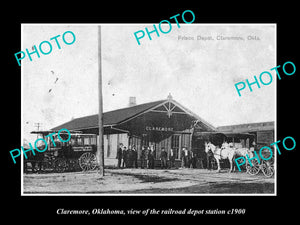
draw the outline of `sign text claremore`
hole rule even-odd
[[[146,126],[145,129],[147,131],[173,131],[173,128],[171,127],[154,127]]]

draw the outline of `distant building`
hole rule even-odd
[[[264,146],[268,146],[275,141],[274,138],[275,138],[274,129],[274,121],[271,121],[267,122],[252,123],[233,125],[223,126],[217,127],[218,132],[230,133],[228,132],[235,133],[249,133],[254,135],[254,140],[256,144],[256,148],[259,149]]]

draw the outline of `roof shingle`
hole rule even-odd
[[[149,109],[166,101],[167,100],[159,100],[161,101],[157,101],[138,105],[130,107],[120,109],[106,112],[103,113],[103,125],[106,126],[117,124],[123,121],[143,112]],[[59,130],[63,128],[65,128],[71,130],[77,130],[85,128],[97,127],[98,125],[98,114],[93,115],[77,118],[53,128],[50,130]]]

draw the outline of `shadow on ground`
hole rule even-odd
[[[120,172],[115,174],[122,175],[131,176],[136,178],[140,180],[142,184],[143,183],[152,182],[156,183],[163,182],[173,181],[177,181],[180,179],[176,178],[170,178],[157,176],[153,175],[145,174],[137,174],[122,172],[121,174]],[[112,174],[114,174],[113,171]]]
[[[218,193],[227,194],[225,193],[234,194],[249,194],[249,193],[253,194],[257,193],[262,194],[260,193],[273,194],[274,192],[274,184],[270,183],[217,183],[213,182],[208,185],[194,185],[182,188],[164,189],[152,188],[154,189],[147,189],[137,190],[122,192],[123,193],[129,194],[138,193],[155,193],[160,194],[158,193],[180,194],[184,194],[188,193],[195,194]]]

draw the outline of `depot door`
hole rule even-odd
[[[171,141],[171,147],[175,153],[176,159],[180,159],[181,141],[181,135],[174,134],[173,136],[172,134]]]

